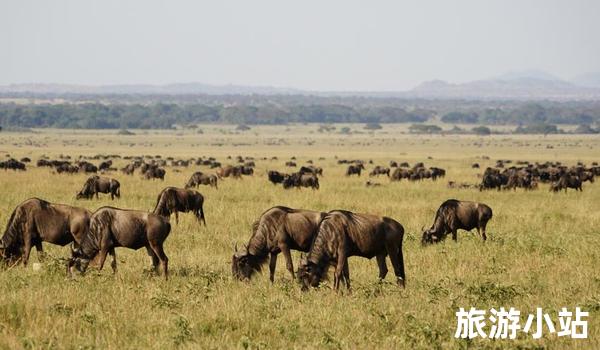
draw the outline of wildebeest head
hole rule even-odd
[[[422,245],[438,243],[443,239],[433,228],[431,228],[427,230],[423,229],[422,239],[421,241]]]
[[[74,248],[72,244],[71,249],[71,257],[67,263],[67,274],[72,277],[72,271],[74,266],[82,275],[86,270],[90,263],[91,259],[84,255],[80,247]]]
[[[239,280],[249,280],[253,274],[261,270],[261,265],[260,261],[256,257],[249,253],[247,245],[240,250],[238,250],[236,245],[232,259],[232,273],[235,278]]]
[[[299,266],[297,275],[300,282],[302,291],[307,291],[311,287],[317,288],[325,276],[326,275],[327,265],[322,266],[310,261],[304,256],[302,256]]]

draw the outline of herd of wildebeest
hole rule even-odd
[[[42,255],[42,241],[63,246],[71,243],[71,256],[67,261],[67,272],[70,277],[75,269],[83,273],[92,261],[102,270],[108,254],[112,256],[111,268],[116,272],[115,247],[125,247],[136,250],[145,247],[151,259],[154,270],[168,277],[168,258],[162,247],[171,230],[170,218],[174,213],[177,222],[179,212],[190,212],[206,226],[203,195],[193,189],[205,184],[218,190],[218,182],[227,177],[236,179],[253,175],[256,159],[248,157],[227,158],[232,163],[237,160],[238,165],[223,165],[213,157],[178,160],[171,157],[163,159],[159,156],[127,157],[98,155],[73,161],[69,156],[60,156],[57,161],[43,157],[37,161],[37,166],[51,168],[53,173],[91,173],[75,199],[91,199],[105,192],[113,199],[121,197],[120,181],[103,175],[119,170],[113,167],[113,158],[129,161],[120,171],[126,175],[133,175],[137,169],[142,178],[164,180],[167,166],[175,172],[191,165],[203,165],[215,170],[214,174],[194,172],[183,188],[166,187],[158,195],[152,212],[104,206],[92,212],[84,208],[53,203],[37,198],[30,198],[18,205],[11,214],[0,242],[0,255],[12,267],[21,261],[26,266],[33,246]],[[274,280],[277,257],[282,252],[292,278],[300,281],[303,290],[320,285],[330,267],[334,267],[334,289],[338,289],[341,281],[350,289],[348,258],[352,256],[376,258],[380,279],[384,279],[387,273],[386,256],[391,262],[398,285],[404,287],[406,279],[402,246],[404,227],[392,218],[340,210],[322,212],[277,206],[267,210],[253,223],[251,239],[240,249],[235,247],[232,259],[232,274],[237,279],[248,280],[269,261],[270,281]],[[570,168],[557,162],[535,163],[498,160],[494,168],[488,167],[480,176],[480,185],[448,183],[449,187],[471,187],[480,189],[536,189],[539,183],[550,183],[550,191],[573,188],[581,191],[583,181],[594,182],[594,175],[600,175],[600,168],[596,162],[590,168],[580,163]],[[486,225],[492,217],[492,210],[487,204],[450,199],[441,204],[429,229],[422,230],[422,245],[440,242],[450,234],[457,241],[457,230],[475,230],[486,241]],[[369,161],[339,159],[336,163],[347,167],[346,176],[360,176],[366,165],[372,166],[369,177],[385,175],[392,181],[408,180],[415,181],[443,178],[447,173],[444,169],[417,164],[391,161],[388,168]],[[319,190],[319,178],[323,176],[323,169],[309,161],[297,171],[288,174],[273,170],[267,171],[266,178],[275,185],[280,183],[284,189],[306,187]],[[0,161],[0,168],[25,171],[31,159]],[[294,269],[290,250],[303,252],[298,269]],[[293,156],[284,166],[298,168]],[[381,186],[369,180],[366,186]],[[260,159],[277,161],[275,157]],[[97,166],[89,160],[101,161]],[[476,162],[472,167],[480,168]]]

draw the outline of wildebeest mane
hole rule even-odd
[[[23,218],[24,212],[19,204],[13,211],[10,217],[4,234],[1,240],[3,246],[6,250],[7,255],[13,255],[17,253],[14,249],[20,245],[22,238],[22,234],[18,234],[23,230],[23,225],[26,218]]]
[[[446,225],[446,219],[448,219],[450,215],[454,215],[459,206],[459,201],[454,199],[448,199],[437,209],[434,222],[431,228],[435,233],[439,233],[445,229]]]
[[[164,190],[159,194],[157,198],[157,202],[153,213],[160,216],[167,217],[172,214],[171,210],[176,207],[177,203],[176,196],[176,192],[169,188],[169,189]]]
[[[100,237],[102,232],[109,226],[113,218],[113,211],[109,210],[104,210],[99,214],[93,215],[87,234],[85,234],[80,243],[79,248],[84,257],[88,259],[93,258],[100,249]],[[98,211],[105,208],[116,209],[111,207],[102,207],[97,210]]]

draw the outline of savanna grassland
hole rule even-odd
[[[41,156],[113,154],[171,156],[177,158],[213,156],[224,164],[233,163],[227,156],[251,156],[257,159],[256,175],[237,180],[224,179],[217,190],[204,186],[198,190],[205,196],[206,227],[200,226],[190,214],[182,214],[165,244],[171,272],[168,282],[150,272],[151,261],[144,250],[117,249],[119,271],[90,269],[86,275],[66,279],[64,258],[69,257],[69,247],[43,245],[48,255],[39,271],[31,267],[39,258],[34,250],[28,267],[17,266],[0,270],[0,348],[82,349],[199,348],[206,349],[237,348],[464,349],[468,348],[585,349],[600,348],[600,198],[600,184],[585,183],[583,192],[550,193],[544,183],[535,191],[507,192],[447,189],[447,181],[479,183],[478,174],[497,159],[562,162],[569,165],[600,161],[600,138],[596,136],[417,136],[406,134],[403,126],[387,125],[380,131],[348,135],[317,132],[318,125],[258,127],[239,133],[231,126],[202,126],[202,131],[136,131],[132,136],[117,136],[114,131],[41,130],[35,133],[0,133],[0,156],[29,157],[33,160],[26,172],[0,171],[0,227],[4,228],[14,206],[31,197],[94,209],[107,205],[151,211],[161,188],[169,185],[182,187],[193,171],[214,172],[206,167],[168,168],[165,181],[150,181],[116,172],[109,174],[121,182],[122,198],[114,201],[102,193],[100,200],[74,200],[87,175],[57,175],[47,168],[35,168],[35,161]],[[345,209],[388,216],[402,223],[405,229],[404,252],[408,287],[398,290],[390,272],[385,282],[378,282],[376,261],[353,257],[349,259],[353,291],[334,293],[327,282],[319,289],[303,293],[285,269],[284,257],[279,257],[275,284],[270,283],[266,272],[247,283],[232,280],[230,261],[234,245],[248,242],[252,223],[264,210],[276,205],[319,210]],[[562,306],[574,310],[577,305],[590,313],[587,340],[560,338],[544,329],[544,338],[536,340],[520,331],[517,340],[455,340],[457,308],[473,306],[484,309],[512,306],[522,311],[521,325],[537,306],[549,313],[558,328],[557,313]],[[431,225],[438,206],[448,198],[481,201],[491,206],[495,214],[488,226],[488,241],[483,243],[477,234],[459,231],[458,244],[449,239],[435,246],[421,247],[420,229]],[[446,168],[446,178],[436,181],[390,183],[384,176],[373,180],[383,186],[369,189],[365,185],[368,176],[345,178],[345,165],[338,165],[336,158],[374,160],[366,169],[395,160]],[[292,171],[283,165],[293,155],[300,166],[310,159],[324,168],[320,190],[285,190],[266,181],[266,170]],[[482,169],[471,169],[473,162],[481,163]],[[127,163],[119,159],[114,164],[119,168]],[[300,254],[293,252],[295,266]]]

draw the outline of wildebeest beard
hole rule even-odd
[[[309,287],[318,287],[321,281],[327,278],[327,273],[330,266],[330,255],[326,250],[326,240],[323,235],[318,235],[313,243],[308,257],[303,257],[300,263],[300,266],[298,270],[298,278],[301,283],[301,288],[303,291],[307,291]]]
[[[268,258],[267,239],[265,236],[265,230],[259,230],[259,223],[258,221],[252,224],[254,225],[252,229],[254,233],[248,245],[244,246],[243,251],[238,251],[237,247],[235,247],[235,252],[232,258],[232,272],[235,277],[240,280],[250,279],[255,273],[262,271],[262,267]]]
[[[75,242],[71,247],[71,251],[72,255],[67,264],[67,271],[70,275],[70,269],[74,266],[79,272],[84,273],[87,269],[91,260],[93,260],[100,250],[100,235],[104,227],[110,224],[104,218],[99,220],[93,220],[90,224],[89,230],[82,239],[78,247],[75,247]]]
[[[0,254],[5,261],[10,264],[19,259],[23,253],[20,248],[23,244],[22,239],[22,235],[18,233],[23,230],[23,224],[26,219],[22,216],[27,214],[20,208],[16,208],[11,215],[6,229],[4,234],[0,240]]]

